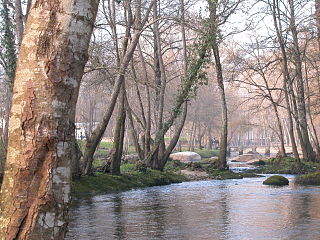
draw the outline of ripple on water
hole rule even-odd
[[[71,221],[66,239],[88,240],[93,239],[130,239],[139,240],[164,239],[235,240],[267,239],[318,240],[320,233],[320,187],[298,187],[293,184],[293,176],[285,175],[290,181],[290,185],[285,187],[273,187],[262,185],[264,178],[256,178],[232,180],[188,182],[166,186],[153,187],[97,196],[79,203],[71,209]]]

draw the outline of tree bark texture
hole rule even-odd
[[[74,138],[74,126],[75,110],[79,87],[87,57],[87,51],[98,7],[98,0],[66,0],[62,1],[54,0],[35,0],[32,4],[21,46],[13,93],[13,97],[9,127],[9,139],[7,159],[1,193],[0,239],[26,239],[30,240],[49,239],[63,239],[66,231],[69,201],[71,170],[70,172],[72,145]]]

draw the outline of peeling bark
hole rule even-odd
[[[74,126],[75,110],[79,87],[87,57],[87,51],[98,6],[98,0],[85,1],[81,0],[66,0],[62,1],[54,0],[37,0],[32,4],[21,46],[14,86],[11,114],[9,124],[9,139],[7,160],[5,168],[4,179],[1,190],[1,198],[0,239],[10,240],[15,239],[63,239],[66,231],[71,177],[70,164],[72,145],[74,138]]]

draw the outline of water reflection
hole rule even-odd
[[[124,239],[126,235],[126,231],[125,227],[126,223],[125,213],[123,213],[122,202],[123,201],[122,198],[121,194],[117,194],[112,198],[113,206],[114,224],[115,226],[113,236],[115,236],[119,238],[120,239]]]
[[[67,239],[139,239],[185,239],[210,240],[279,239],[298,240],[305,239],[312,240],[319,239],[320,229],[320,187],[296,187],[291,183],[289,187],[279,188],[270,187],[262,185],[263,179],[245,179],[243,180],[209,181],[193,182],[137,190],[94,197],[73,206],[71,213],[70,231],[67,235]]]

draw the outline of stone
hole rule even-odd
[[[201,156],[198,154],[194,152],[177,152],[179,153],[174,153],[170,155],[170,158],[173,160],[178,160],[185,163],[192,162],[199,162],[201,160]]]
[[[263,183],[265,185],[269,185],[280,186],[289,185],[289,180],[286,178],[282,176],[278,175],[274,175],[266,179]]]

